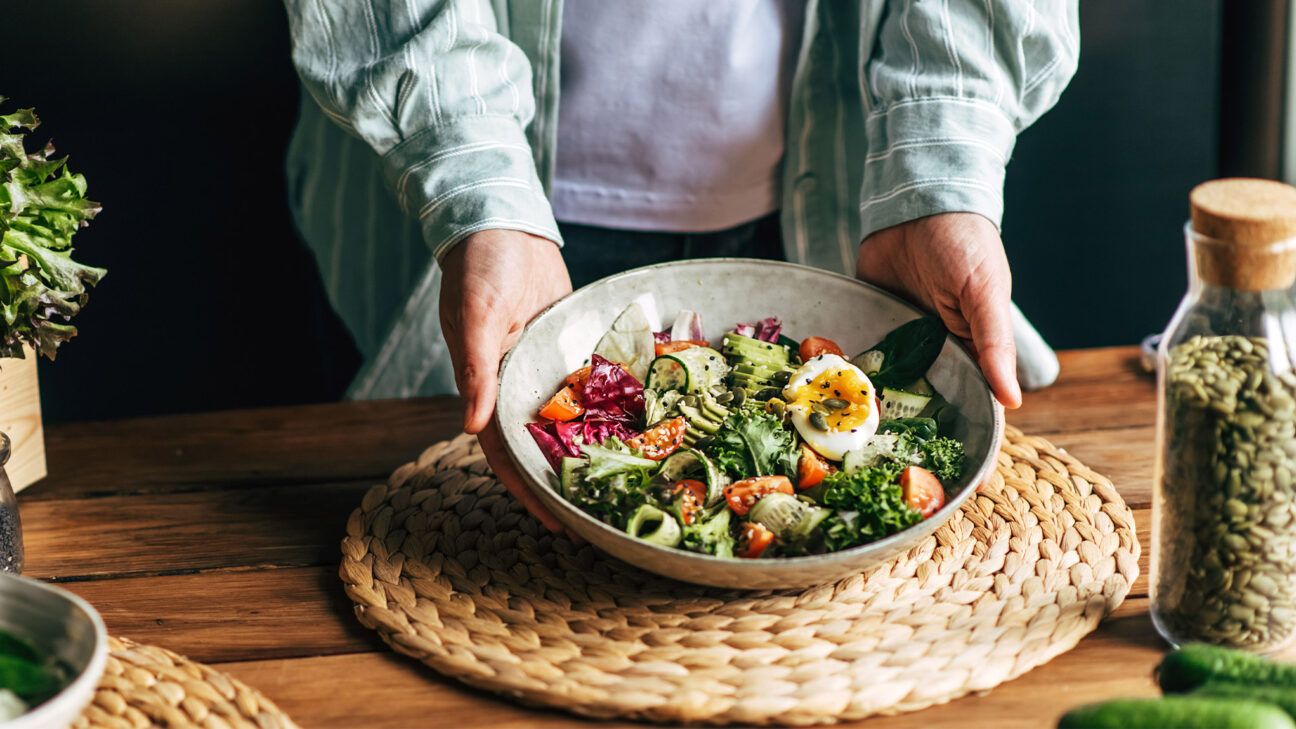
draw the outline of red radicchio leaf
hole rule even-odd
[[[755,338],[762,341],[774,343],[778,342],[782,326],[781,321],[778,317],[769,317],[755,325]]]
[[[734,333],[741,336],[754,337],[756,332],[755,326],[751,324],[746,324],[740,323],[734,326]]]
[[[556,472],[560,471],[562,457],[570,455],[575,457],[578,453],[569,452],[565,446],[553,432],[554,426],[553,422],[538,423],[528,423],[526,427],[551,466]]]
[[[637,422],[644,410],[643,384],[618,365],[594,353],[591,360],[591,371],[581,394],[581,399],[586,411],[585,421],[612,420],[628,424]]]
[[[658,332],[654,332],[654,341],[659,344],[672,342],[670,329]]]

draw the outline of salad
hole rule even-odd
[[[680,312],[670,330],[655,332],[637,302],[622,312],[599,342],[585,366],[571,373],[526,427],[554,469],[560,495],[590,515],[637,538],[664,546],[727,558],[769,558],[835,552],[882,539],[932,516],[946,503],[945,485],[960,479],[964,466],[964,444],[943,434],[956,412],[925,379],[947,336],[942,323],[930,317],[909,321],[851,360],[833,340],[813,335],[798,342],[784,335],[778,317],[732,327],[714,347],[695,312]]]
[[[48,657],[42,657],[29,642],[0,629],[0,722],[16,718],[55,695],[69,681],[69,670],[57,661]]]

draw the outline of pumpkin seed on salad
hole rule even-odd
[[[799,342],[785,335],[778,317],[736,325],[713,347],[696,312],[680,312],[671,328],[655,333],[640,305],[631,303],[597,344],[586,365],[571,373],[526,427],[556,472],[560,494],[586,513],[639,539],[665,546],[727,558],[774,558],[839,551],[882,539],[932,516],[946,504],[946,488],[963,475],[964,444],[941,433],[956,414],[925,377],[945,342],[946,331],[938,320],[926,316],[901,325],[874,346],[850,360],[836,342],[815,332]]]

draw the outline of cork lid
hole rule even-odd
[[[1234,178],[1210,181],[1196,186],[1190,194],[1192,228],[1195,233],[1213,240],[1200,242],[1194,247],[1199,275],[1208,283],[1242,290],[1257,291],[1291,287],[1296,280],[1296,187],[1271,180]],[[1292,245],[1274,245],[1290,240]]]

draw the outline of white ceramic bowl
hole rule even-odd
[[[657,322],[671,321],[683,308],[699,312],[708,335],[714,342],[737,322],[753,322],[772,315],[780,317],[790,337],[823,336],[836,340],[850,356],[872,346],[897,325],[922,315],[918,309],[891,294],[848,277],[794,264],[746,259],[707,259],[668,263],[636,269],[592,283],[553,305],[531,322],[502,364],[497,412],[506,445],[529,487],[565,526],[605,552],[641,568],[675,579],[717,587],[752,589],[805,587],[859,573],[912,547],[952,515],[991,472],[1003,430],[1003,413],[971,355],[951,337],[927,376],[937,390],[959,409],[952,435],[964,442],[968,459],[964,477],[948,491],[947,505],[932,517],[896,535],[852,549],[822,555],[760,560],[726,559],[650,544],[594,519],[561,497],[554,489],[553,471],[525,428],[567,374],[582,365],[613,320],[631,301],[639,301]]]
[[[43,655],[54,655],[71,669],[74,677],[58,694],[18,718],[0,724],[0,729],[65,729],[76,719],[90,701],[104,670],[107,657],[107,634],[102,619],[88,603],[68,591],[30,579],[0,572],[0,629],[31,642]]]

